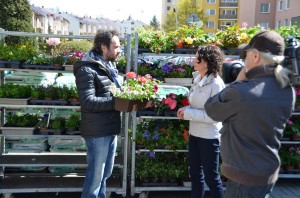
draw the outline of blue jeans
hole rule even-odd
[[[205,192],[204,187],[205,181],[209,188],[211,197],[216,198],[224,198],[224,192],[223,187],[218,170],[219,164],[220,143],[218,139],[206,139],[197,137],[190,135],[189,140],[189,153],[190,175],[192,184],[192,188],[191,197],[194,198],[199,198],[204,197]]]
[[[269,198],[270,194],[272,191],[275,184],[271,184],[263,186],[249,186],[238,183],[231,180],[228,180],[226,185],[225,198]]]
[[[86,155],[88,167],[87,167],[85,179],[82,193],[81,198],[106,198],[106,182],[107,178],[111,175],[113,168],[115,155],[117,144],[117,136],[115,135],[113,136],[109,136],[93,138],[85,138],[87,149],[87,155]]]

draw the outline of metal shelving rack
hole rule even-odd
[[[20,136],[25,137],[78,137],[74,135],[4,135],[0,132],[0,194],[2,193],[5,198],[11,197],[12,193],[46,192],[80,192],[82,189],[84,177],[84,173],[54,173],[5,173],[5,167],[21,167],[28,166],[32,167],[45,166],[51,166],[55,167],[60,166],[76,166],[81,167],[86,166],[85,153],[34,153],[11,153],[13,154],[4,153],[5,149],[5,141],[6,137]],[[128,141],[128,123],[129,113],[122,113],[122,125],[120,137],[121,139],[121,155],[116,156],[115,167],[122,169],[118,178],[109,178],[107,182],[107,192],[114,192],[125,197],[127,191]],[[88,39],[93,39],[93,37],[89,36],[64,35],[44,34],[21,32],[13,32],[0,30],[0,39],[7,35],[14,36],[50,37],[61,38]],[[80,106],[33,105],[12,105],[0,104],[0,106],[3,110],[1,112],[0,123],[4,123],[5,108],[13,107],[24,108],[37,108],[54,109],[58,108],[65,109],[80,109]],[[0,85],[4,84],[4,71],[8,70],[15,71],[35,72],[70,73],[69,71],[56,70],[40,70],[20,69],[0,68]],[[129,36],[127,40],[131,40]],[[130,47],[127,51],[130,52]]]

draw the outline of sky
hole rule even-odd
[[[161,19],[162,0],[29,0],[30,4],[34,4],[35,6],[58,9],[61,11],[67,12],[81,17],[86,16],[91,16],[92,18],[101,17],[108,18],[112,20],[126,20],[130,15],[134,20],[138,20],[143,22],[149,24],[154,15],[160,23]]]

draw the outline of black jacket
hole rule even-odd
[[[96,62],[80,61],[75,63],[73,71],[76,79],[76,84],[78,91],[80,101],[81,109],[81,132],[83,137],[99,137],[119,134],[120,130],[120,112],[114,110],[114,98],[109,90],[109,86],[112,85],[112,79],[109,71],[102,65]]]

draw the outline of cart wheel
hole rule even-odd
[[[149,194],[149,191],[145,192],[143,192],[139,194],[139,198],[147,198]]]

